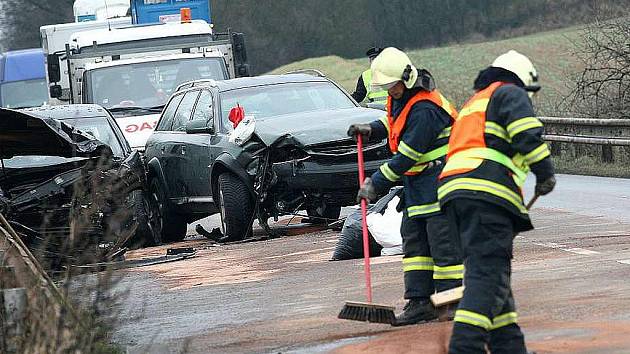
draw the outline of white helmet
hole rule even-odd
[[[523,83],[527,91],[537,91],[541,88],[538,84],[538,77],[536,69],[530,60],[524,55],[514,50],[511,50],[506,53],[501,55],[495,59],[491,66],[507,70],[515,74]]]
[[[372,88],[378,90],[386,90],[395,85],[398,81],[402,81],[408,89],[412,88],[415,84],[418,77],[418,72],[407,55],[399,49],[392,47],[388,47],[383,50],[373,61],[371,65],[372,77]]]

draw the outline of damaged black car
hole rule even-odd
[[[275,75],[219,81],[198,81],[185,84],[172,96],[146,146],[150,190],[160,216],[162,239],[178,240],[185,236],[186,223],[220,212],[222,230],[226,240],[237,240],[248,236],[255,220],[269,232],[268,219],[305,210],[311,220],[325,222],[339,217],[341,207],[354,204],[358,183],[356,143],[345,134],[350,124],[370,122],[381,117],[384,112],[360,107],[340,86],[322,75],[301,74]],[[384,140],[364,146],[367,173],[373,172],[391,156]]]
[[[112,255],[135,243],[160,243],[154,236],[146,198],[146,174],[142,157],[137,151],[133,153],[111,115],[104,108],[94,105],[71,105],[28,109],[19,111],[0,108],[0,211],[28,246],[35,248],[47,242],[46,250],[53,259],[57,248],[63,247],[68,239],[90,240],[82,243],[101,248],[103,255]]]

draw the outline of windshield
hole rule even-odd
[[[75,127],[79,130],[90,135],[96,139],[110,146],[114,156],[120,158],[124,157],[124,150],[120,142],[114,132],[108,120],[103,117],[96,117],[92,118],[64,119],[63,122]]]
[[[107,108],[130,107],[141,107],[145,108],[158,107],[165,104],[173,91],[182,83],[200,79],[212,79],[221,80],[227,78],[224,63],[222,58],[197,58],[193,59],[181,59],[131,64],[95,69],[86,73],[86,103],[95,103]]]
[[[48,99],[48,86],[45,79],[36,79],[32,80],[28,80],[11,82],[5,83],[0,86],[1,103],[2,107],[11,108],[16,108],[37,107],[47,103]]]
[[[257,119],[296,113],[352,108],[356,107],[350,98],[331,82],[310,82],[308,83],[287,83],[245,88],[224,92],[221,99],[222,117],[227,127],[232,125],[227,121],[230,110],[238,105],[244,108],[245,114],[253,116]]]

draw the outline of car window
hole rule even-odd
[[[183,95],[178,95],[173,97],[164,111],[156,129],[156,131],[167,131],[171,130],[172,125],[174,116],[177,109],[182,100]]]
[[[195,110],[193,114],[193,120],[204,120],[208,122],[212,119],[213,115],[213,98],[211,92],[206,90],[202,90],[196,105]]]
[[[103,117],[93,117],[95,118],[64,119],[63,122],[73,126],[83,132],[88,134],[109,146],[110,146],[115,157],[123,158],[125,154],[125,150],[115,133],[107,118]]]
[[[225,92],[221,96],[222,119],[229,125],[228,118],[230,110],[238,105],[244,108],[246,115],[250,115],[256,118],[266,118],[289,114],[350,108],[356,107],[352,101],[341,89],[329,82],[309,82],[307,83],[285,83],[242,88]]]
[[[199,94],[199,91],[190,91],[185,94],[183,99],[178,108],[173,121],[172,131],[185,131],[186,124],[191,118],[193,108]]]

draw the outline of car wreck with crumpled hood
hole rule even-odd
[[[123,152],[96,139],[93,134],[86,133],[57,119],[48,118],[47,109],[55,109],[54,114],[75,119],[100,117],[111,118],[107,112],[98,106],[86,106],[78,105],[21,111],[0,109],[0,211],[30,249],[42,249],[42,255],[55,266],[82,261],[76,257],[82,253],[98,254],[99,259],[89,261],[98,261],[121,253],[139,231],[148,228],[146,219],[138,218],[138,193],[142,193],[146,182],[145,171],[141,155],[127,147]],[[71,257],[61,251],[71,246],[77,248]]]
[[[163,234],[183,237],[187,223],[215,213],[220,213],[222,230],[226,240],[237,240],[249,235],[255,218],[268,233],[273,234],[267,223],[269,219],[306,210],[311,221],[324,223],[338,219],[341,207],[356,204],[356,193],[358,188],[357,145],[346,133],[349,126],[355,123],[368,123],[383,117],[382,111],[360,107],[344,89],[322,75],[291,74],[265,76],[219,81],[197,81],[182,85],[169,101],[145,149],[151,191],[158,205]],[[365,144],[366,173],[372,173],[391,156],[385,140]]]

